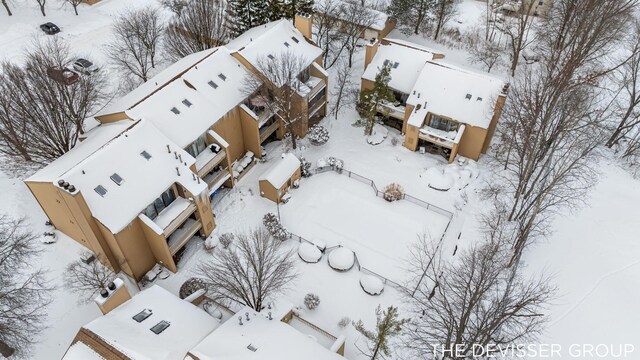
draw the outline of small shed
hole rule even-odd
[[[260,193],[262,197],[265,197],[277,203],[279,203],[288,190],[293,184],[297,180],[301,178],[301,165],[300,160],[294,155],[290,153],[284,155],[277,163],[260,176],[259,183]]]

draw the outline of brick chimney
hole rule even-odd
[[[371,41],[366,44],[365,53],[365,62],[364,66],[366,70],[367,66],[371,63],[377,52],[378,48],[380,44],[379,40],[375,40]]]
[[[108,313],[130,299],[131,299],[131,296],[124,284],[123,280],[116,278],[106,289],[102,289],[100,293],[94,300],[104,315]]]
[[[304,37],[309,40],[312,40],[312,19],[311,15],[302,15],[299,14],[295,15],[294,24],[297,30],[301,32]]]

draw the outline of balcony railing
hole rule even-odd
[[[177,229],[168,237],[167,242],[171,255],[175,255],[197,232],[201,229],[202,225],[200,221],[190,218],[189,218]]]
[[[205,182],[207,183],[210,191],[217,190],[227,180],[232,176],[226,168],[210,174],[204,177]]]
[[[462,123],[456,131],[447,132],[442,130],[436,129],[426,125],[422,127],[419,131],[419,138],[423,140],[427,141],[440,146],[451,149],[457,144],[458,144],[463,134],[466,126]]]
[[[217,165],[223,161],[226,157],[226,151],[222,148],[217,154],[208,149],[206,149],[203,153],[199,154],[196,160],[196,166],[197,172],[199,177],[202,177],[208,173]]]
[[[395,118],[404,121],[405,111],[405,106],[401,105],[396,105],[389,103],[383,102],[378,105],[378,111],[384,114]]]
[[[161,211],[153,221],[162,231],[165,236],[168,236],[174,232],[196,209],[196,205],[191,201],[181,197],[176,198],[170,205]]]
[[[274,119],[273,123],[269,125],[263,127],[259,129],[260,136],[260,140],[261,144],[263,142],[278,128],[279,124],[277,119]]]
[[[309,117],[310,117],[314,115],[321,107],[323,107],[326,102],[326,96],[322,96],[321,98],[316,101],[312,104],[309,105],[309,113],[308,111]]]
[[[311,89],[308,95],[309,98],[312,98],[322,90],[326,85],[324,79],[319,78],[311,76],[310,77],[309,79],[305,84]]]

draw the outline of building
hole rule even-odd
[[[381,11],[373,9],[369,7],[368,10],[373,18],[370,26],[363,29],[360,37],[367,40],[376,39],[381,39],[385,37],[395,28],[396,20]],[[331,5],[336,6],[336,14],[330,14],[317,12],[316,15],[330,16],[333,20],[334,18],[342,23],[352,23],[345,12],[340,10],[340,7],[344,7],[349,6],[349,3],[353,1],[361,1],[359,0],[318,0],[315,2],[316,6],[316,11],[321,11],[327,9],[327,6],[322,6],[325,1],[331,1]]]
[[[301,178],[301,165],[300,161],[295,155],[288,153],[275,164],[259,177],[259,183],[260,195],[277,203],[281,202],[284,195],[288,192],[289,188],[293,187],[297,181]]]
[[[242,306],[236,313],[225,308],[219,319],[212,316],[197,305],[199,300],[206,299],[205,294],[196,294],[182,300],[157,285],[142,291],[132,298],[123,292],[124,286],[120,283],[104,297],[95,298],[98,305],[110,309],[104,315],[81,327],[64,355],[62,360],[204,360],[269,359],[295,360],[310,358],[321,360],[344,360],[345,336],[336,337],[293,314],[290,306],[271,305],[261,312]]]
[[[497,11],[502,12],[508,15],[516,14],[529,13],[529,15],[540,16],[546,16],[551,8],[553,3],[553,0],[489,0],[491,4],[493,11]]]
[[[374,85],[376,75],[383,66],[389,65],[391,69],[389,86],[394,92],[395,102],[381,104],[378,110],[385,119],[386,124],[397,128],[405,135],[403,145],[413,151],[430,152],[442,155],[451,163],[458,154],[476,160],[481,154],[486,152],[494,135],[505,99],[508,85],[498,78],[453,66],[443,61],[444,56],[418,45],[399,40],[385,39],[366,45],[365,71],[362,77],[361,89],[371,89]]]
[[[304,118],[299,125],[299,136],[305,136],[309,122],[318,121],[326,114],[327,74],[321,66],[321,50],[286,20],[280,20],[251,29],[228,45],[200,52],[183,58],[131,92],[108,106],[94,117],[98,125],[87,133],[76,147],[24,181],[54,226],[95,253],[101,261],[116,272],[121,270],[138,281],[158,262],[175,273],[180,253],[194,236],[207,237],[217,225],[209,201],[223,186],[232,188],[263,154],[262,145],[270,139],[281,138],[286,132],[277,115],[270,112],[251,95],[244,92],[243,83],[247,77],[256,75],[254,64],[260,57],[287,51],[303,55],[306,67],[299,81],[309,89],[302,95]],[[298,25],[310,36],[310,19],[299,18]]]

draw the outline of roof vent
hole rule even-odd
[[[399,62],[395,62],[393,65],[394,70],[395,69],[398,68],[399,64]]]
[[[150,160],[152,156],[145,150],[146,151],[143,151],[139,154],[147,160]]]
[[[191,107],[192,105],[192,103],[187,99],[183,99],[182,102],[186,107]]]
[[[102,185],[98,185],[98,186],[94,188],[94,191],[100,195],[102,197],[104,197],[107,193],[107,191]]]
[[[144,309],[137,314],[132,317],[136,322],[140,323],[152,315],[152,310],[150,309]]]
[[[150,330],[156,334],[160,334],[170,326],[170,324],[168,321],[162,320],[151,328]]]
[[[469,100],[473,97],[472,96],[471,94],[466,94],[466,97],[464,97],[468,100]]]
[[[74,185],[70,185],[67,190],[71,193],[72,193],[76,191],[76,189]]]
[[[57,180],[59,181],[57,182],[59,187],[63,187],[63,186],[65,182],[63,179],[59,179],[61,180]]]
[[[171,112],[172,112],[177,115],[181,113],[180,112],[176,107],[172,107],[174,108],[171,108]]]
[[[119,174],[115,173],[110,176],[110,179],[116,183],[116,184],[120,186],[123,182],[124,180]]]
[[[476,101],[482,101],[483,100],[482,97],[477,97]]]
[[[248,349],[253,352],[256,352],[257,350],[257,348],[251,344],[250,343],[247,347],[247,349]]]
[[[218,87],[218,86],[215,82],[211,81],[210,82],[209,80],[208,85],[211,87],[215,89],[219,88]]]
[[[221,73],[217,75],[219,76],[218,77],[224,81],[226,81],[227,77],[222,73]]]

